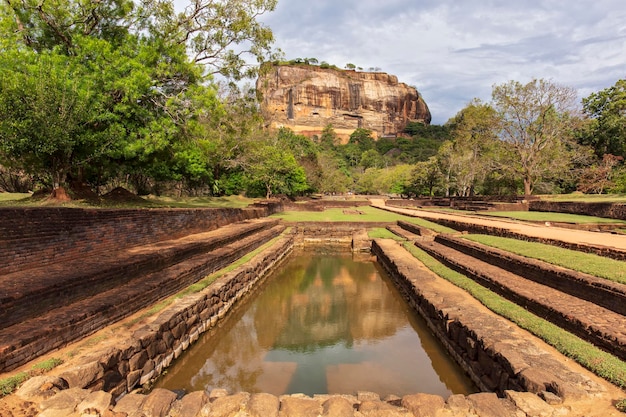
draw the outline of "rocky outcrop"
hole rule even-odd
[[[346,141],[351,133],[358,128],[372,129],[375,137],[394,136],[401,132],[409,121],[417,121],[429,124],[432,119],[428,107],[415,88],[399,82],[396,76],[383,73],[358,72],[353,70],[343,70],[306,65],[275,65],[266,67],[257,81],[257,90],[262,94],[262,110],[271,127],[287,127],[297,133],[308,136],[319,135],[326,125],[331,124],[339,137]]]

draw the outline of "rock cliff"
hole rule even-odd
[[[262,110],[271,127],[288,127],[297,133],[308,136],[319,135],[325,126],[331,124],[339,137],[346,141],[351,133],[359,127],[372,130],[375,137],[394,136],[402,131],[409,121],[418,121],[429,124],[432,119],[428,107],[415,88],[399,82],[396,76],[383,73],[359,72],[352,70],[343,70],[305,65],[272,65],[258,78],[256,88],[262,96]]]

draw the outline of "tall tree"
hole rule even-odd
[[[597,156],[601,159],[605,154],[609,154],[617,156],[626,157],[626,79],[621,79],[616,82],[614,86],[605,89],[594,93],[583,99],[583,109],[586,115],[592,119],[592,123],[583,137],[582,142],[593,147]]]
[[[471,102],[446,124],[451,131],[452,141],[451,158],[453,158],[457,192],[462,196],[473,195],[478,185],[496,166],[494,158],[494,148],[498,146],[497,137],[499,125],[499,120],[495,111],[490,105],[476,99]]]
[[[192,0],[182,13],[177,13],[172,0],[105,0],[97,1],[75,0],[3,0],[0,4],[0,67],[3,71],[0,89],[0,120],[14,120],[13,125],[0,127],[0,163],[11,162],[17,168],[47,167],[55,185],[64,181],[65,172],[75,174],[98,165],[97,177],[115,176],[121,169],[164,179],[188,177],[192,182],[201,177],[207,180],[211,177],[198,173],[197,155],[200,150],[207,150],[207,131],[200,119],[230,116],[228,112],[218,108],[216,91],[208,75],[218,73],[236,80],[254,74],[253,67],[244,63],[246,55],[263,61],[271,54],[272,32],[256,19],[276,6],[276,0]],[[28,136],[24,126],[38,124],[39,119],[65,128],[56,139],[50,136],[54,130],[48,129],[49,135],[40,136],[38,148],[29,150],[23,142]],[[24,96],[30,108],[16,118],[10,106]],[[22,86],[16,86],[10,75],[15,75],[24,82]],[[37,91],[56,91],[45,96]]]
[[[555,175],[567,169],[571,161],[570,149],[572,134],[572,124],[577,112],[575,90],[569,87],[561,86],[549,81],[535,79],[526,84],[513,81],[504,84],[494,86],[492,94],[493,104],[501,120],[500,138],[510,146],[514,159],[510,162],[523,182],[525,195],[530,195],[538,181]]]

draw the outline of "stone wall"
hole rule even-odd
[[[626,220],[626,204],[621,203],[599,202],[558,202],[537,200],[529,203],[529,211],[555,212],[586,215],[598,217]]]
[[[74,259],[81,259],[111,250],[118,250],[144,244],[181,237],[194,233],[205,232],[235,222],[265,216],[278,209],[274,204],[265,206],[240,209],[91,209],[69,208],[0,208],[0,275],[33,267],[38,267]]]
[[[580,376],[576,376],[548,354],[540,352],[530,341],[517,339],[511,336],[508,321],[492,314],[477,309],[459,295],[460,289],[453,293],[446,293],[431,275],[420,273],[417,260],[408,258],[398,252],[403,250],[397,244],[382,240],[374,240],[372,250],[381,265],[395,282],[411,306],[423,316],[431,329],[481,390],[496,392],[504,396],[507,390],[526,391],[545,397],[551,394],[559,396],[563,400],[584,397],[585,383]]]
[[[69,388],[80,388],[110,392],[114,397],[118,397],[140,386],[148,383],[157,376],[175,359],[205,332],[215,327],[229,312],[234,305],[256,287],[260,281],[266,277],[268,271],[279,263],[291,250],[294,244],[294,236],[292,234],[281,238],[273,246],[271,250],[266,250],[238,269],[219,278],[202,292],[184,297],[159,314],[154,321],[135,332],[130,339],[116,347],[103,352],[95,352],[82,359],[82,364],[59,375],[67,383]]]

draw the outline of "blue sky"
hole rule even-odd
[[[570,1],[544,0],[526,0],[522,2],[491,0],[279,0],[275,12],[262,16],[261,20],[272,29],[276,40],[275,46],[283,51],[287,59],[310,57],[343,67],[349,62],[364,68],[379,68],[398,77],[400,81],[416,86],[429,106],[435,124],[443,124],[475,97],[490,102],[492,86],[513,80],[525,83],[535,78],[542,78],[577,89],[580,98],[613,85],[619,79],[626,78],[626,8],[621,0]]]

